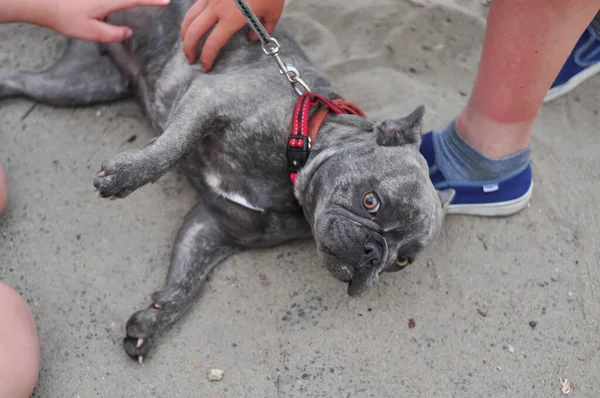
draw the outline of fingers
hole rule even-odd
[[[169,4],[170,4],[170,0],[129,0],[135,3],[135,6],[165,6]]]
[[[274,31],[277,23],[277,20],[266,20],[264,23],[265,30],[270,34],[273,34]]]
[[[181,38],[184,39],[186,35],[187,31],[189,27],[196,18],[205,10],[209,0],[198,0],[186,13],[182,22],[180,32]]]
[[[183,40],[183,51],[189,63],[195,63],[197,56],[197,48],[201,39],[217,22],[217,16],[213,13],[203,13],[196,17],[186,30]],[[214,34],[214,32],[210,35]]]
[[[221,49],[231,38],[237,31],[239,29],[234,29],[230,26],[225,25],[221,22],[215,26],[215,28],[208,37],[202,49],[201,56],[201,65],[203,70],[207,72],[211,69],[218,54]]]
[[[201,64],[204,71],[209,71],[222,47],[231,39],[233,35],[243,27],[247,22],[240,11],[232,0],[223,1],[215,0],[198,0],[187,12],[182,23],[180,33],[183,40],[183,50],[189,63],[196,62],[199,43],[204,36],[214,27],[214,29],[207,38],[200,55]],[[256,0],[257,5],[253,7],[257,16],[262,17],[263,24],[269,35],[273,32],[283,10],[284,0]],[[249,35],[250,41],[259,39],[252,30]]]
[[[102,22],[96,20],[92,20],[84,31],[87,33],[80,38],[85,40],[99,42],[119,42],[131,37],[132,33],[131,29],[127,27],[110,25],[110,24]]]
[[[278,21],[276,20],[269,20],[265,21],[261,19],[261,23],[262,23],[265,29],[269,34],[273,34],[275,28]],[[258,37],[254,31],[255,30],[251,30],[249,33],[249,39],[252,41],[258,40]]]
[[[256,33],[253,29],[250,29],[249,36],[249,40],[253,41],[258,40],[258,37]],[[265,22],[264,18],[259,18],[260,23],[265,27]]]
[[[107,14],[110,13],[132,8],[140,6],[165,6],[170,4],[170,0],[121,0],[117,1],[107,2],[105,11]]]

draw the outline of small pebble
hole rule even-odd
[[[410,318],[408,322],[408,327],[412,329],[413,328],[415,328],[416,324],[415,320],[413,319],[415,318]]]
[[[487,315],[487,312],[481,309],[476,310],[478,311],[479,315],[483,317],[487,317],[488,313]]]
[[[573,297],[574,293],[572,292],[568,292],[568,296],[571,297]]]
[[[507,350],[511,353],[514,353],[515,351],[514,347],[511,346],[511,345],[506,344],[503,348]]]
[[[529,325],[533,330],[537,325],[537,322],[535,321],[531,321],[530,320]]]
[[[571,392],[571,385],[568,379],[565,378],[563,382],[563,380],[561,380],[561,393],[564,395],[569,395]]]
[[[220,369],[210,369],[207,373],[207,377],[209,381],[219,381],[223,378],[224,374],[224,371]]]

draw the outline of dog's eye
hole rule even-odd
[[[375,194],[371,192],[364,195],[363,200],[363,207],[370,213],[375,213],[379,210],[380,204],[379,200]]]
[[[410,259],[400,256],[398,256],[395,261],[396,265],[403,268],[403,267],[407,266],[410,262]]]

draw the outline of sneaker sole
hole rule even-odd
[[[522,196],[516,199],[509,201],[485,204],[469,204],[449,205],[447,214],[481,216],[488,217],[498,217],[514,215],[524,209],[528,204],[532,196],[533,182],[532,182],[527,192]]]
[[[547,103],[556,99],[568,93],[573,90],[580,85],[586,80],[600,72],[600,63],[598,63],[585,70],[581,73],[573,77],[564,84],[555,88],[551,88],[546,95],[543,102]]]

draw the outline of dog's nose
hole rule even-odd
[[[383,255],[383,251],[382,247],[375,239],[371,238],[367,238],[363,245],[364,251],[362,264],[368,265],[372,265],[373,263],[377,263],[381,261]]]

